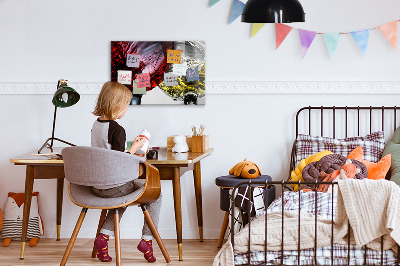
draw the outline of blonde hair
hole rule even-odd
[[[113,82],[109,81],[104,84],[98,96],[95,108],[93,114],[97,116],[102,116],[108,119],[113,120],[117,119],[119,114],[125,106],[125,105],[129,103],[132,98],[132,94],[130,90],[125,86],[117,82]]]

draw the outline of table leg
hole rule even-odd
[[[57,181],[57,222],[57,241],[60,241],[60,234],[61,224],[62,212],[63,194],[64,182],[64,178],[58,178]]]
[[[201,174],[200,161],[194,164],[193,177],[194,175],[194,184],[195,190],[196,204],[198,221],[199,233],[200,238],[200,242],[203,242],[203,226],[202,205],[202,200],[201,179]]]
[[[180,176],[180,169],[179,167],[175,167],[173,168],[174,172],[174,176],[172,180],[173,184],[174,205],[175,213],[176,226],[177,236],[178,249],[179,257],[179,261],[182,261],[182,222],[181,201],[181,197]]]
[[[34,182],[34,166],[30,165],[27,165],[26,172],[25,188],[24,199],[23,220],[22,224],[21,241],[21,248],[20,259],[24,259],[24,254],[26,242],[28,227],[29,218],[31,203],[33,186]]]

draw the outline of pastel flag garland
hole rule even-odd
[[[245,5],[244,3],[238,0],[233,0],[233,3],[230,17],[229,22],[230,23],[231,23],[235,20],[240,16],[241,16],[243,10]]]
[[[251,38],[253,38],[266,23],[252,23],[252,31]]]
[[[398,25],[398,21],[394,21],[385,24],[378,27],[379,29],[383,34],[393,48],[395,51],[397,47],[397,37]]]
[[[279,23],[275,23],[276,47],[277,50],[292,30],[298,30],[302,49],[302,57],[304,58],[317,34],[319,34],[323,36],[327,49],[331,58],[333,58],[339,44],[340,38],[343,34],[351,34],[362,54],[365,55],[368,45],[371,30],[380,30],[394,50],[397,50],[398,20],[396,20],[379,26],[357,31],[327,33],[321,32],[317,32],[295,28]],[[245,5],[244,0],[232,0],[232,7],[229,18],[229,25],[240,16],[244,9]],[[252,23],[252,28],[251,39],[255,36],[266,23]],[[209,0],[209,7],[211,7],[221,0]]]
[[[221,0],[210,0],[209,8],[210,7],[211,7],[215,4]]]
[[[326,45],[331,58],[333,57],[335,51],[336,51],[339,41],[340,38],[342,34],[338,33],[325,33],[323,35],[325,42]]]
[[[370,29],[366,29],[364,30],[351,32],[351,33],[359,48],[363,55],[365,55],[366,49],[367,49],[370,32]]]
[[[317,32],[310,31],[299,29],[299,35],[302,48],[302,58],[304,58],[307,52],[315,37],[317,33]]]
[[[276,49],[278,49],[278,48],[290,32],[292,29],[293,28],[284,24],[279,23],[275,23],[276,42]]]

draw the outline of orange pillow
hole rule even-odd
[[[346,157],[350,159],[355,159],[365,164],[367,168],[368,172],[368,179],[372,179],[376,180],[385,178],[387,173],[388,172],[391,165],[391,154],[388,154],[382,158],[379,162],[375,163],[367,161],[363,159],[363,151],[361,146],[356,147],[353,151]]]

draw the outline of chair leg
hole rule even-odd
[[[229,220],[229,211],[226,211],[225,214],[221,229],[219,240],[217,246],[217,248],[221,248],[223,240],[224,240],[224,238],[228,224]]]
[[[96,236],[95,240],[97,238],[103,225],[105,221],[105,218],[107,213],[107,209],[102,209],[102,211],[100,217],[97,231]],[[92,258],[96,258],[97,251],[94,245],[93,244],[92,257]]]
[[[164,257],[167,263],[170,263],[171,261],[171,260],[167,251],[164,245],[156,227],[152,219],[150,214],[145,205],[140,205],[144,214],[145,219],[149,226],[151,230],[153,235],[155,238]]]
[[[65,265],[67,261],[73,247],[73,246],[78,234],[84,219],[87,212],[87,208],[82,208],[82,210],[79,217],[73,232],[67,247],[61,262],[60,265],[63,266]]]
[[[119,214],[118,209],[115,209],[114,220],[114,225],[115,243],[116,261],[116,265],[119,266],[121,265],[121,254],[120,239],[120,235],[119,218]]]

